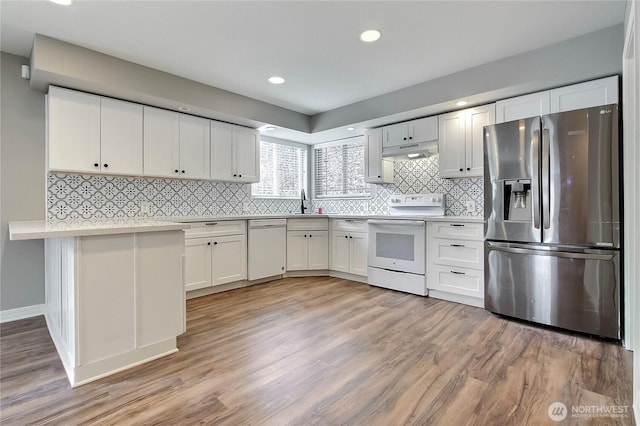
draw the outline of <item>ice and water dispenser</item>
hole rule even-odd
[[[531,221],[532,206],[531,205],[531,179],[516,179],[514,180],[497,181],[504,185],[503,191],[504,197],[504,203],[503,220],[520,221]]]

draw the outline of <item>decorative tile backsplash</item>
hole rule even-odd
[[[73,174],[49,174],[47,186],[47,219],[51,221],[71,221],[108,218],[166,217],[238,216],[243,215],[292,213],[299,211],[299,199],[273,199],[251,198],[251,185],[244,184],[145,178],[79,175]],[[392,194],[402,192],[406,193],[441,192],[445,194],[445,214],[479,216],[483,215],[483,178],[476,178],[452,180],[438,178],[438,157],[394,162],[394,184],[371,185],[371,199],[339,199],[313,200],[310,207],[314,211],[321,206],[324,213],[353,214],[371,214],[382,215],[388,213],[388,200]],[[467,200],[475,201],[475,211],[467,212]],[[147,203],[150,213],[143,214],[141,208],[143,203]]]

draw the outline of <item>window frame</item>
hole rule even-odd
[[[310,175],[309,171],[310,169],[310,147],[312,146],[303,143],[295,142],[277,138],[264,135],[260,135],[260,143],[264,142],[296,148],[304,150],[304,160],[306,164],[306,168],[305,175],[302,179],[302,186],[306,194],[308,194]],[[253,193],[253,184],[250,184],[250,197],[253,199],[263,199],[286,200],[300,199],[300,195],[290,196],[266,195],[257,195]]]

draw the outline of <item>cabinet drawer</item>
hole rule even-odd
[[[431,290],[435,290],[478,298],[484,298],[484,273],[480,270],[439,265],[432,265],[427,270],[427,287]]]
[[[435,222],[428,222],[428,232],[432,238],[463,239],[482,241],[484,238],[484,223],[454,222]]]
[[[192,224],[190,229],[185,230],[185,238],[207,237],[216,236],[246,234],[246,221],[242,220],[237,221],[216,221],[204,222]]]
[[[483,270],[484,252],[484,244],[480,241],[458,240],[433,239],[428,242],[427,262],[431,264],[436,264],[478,269]]]
[[[308,219],[287,219],[287,230],[291,231],[292,230],[328,230],[328,218],[310,218]]]
[[[331,229],[337,231],[360,232],[367,232],[367,223],[366,219],[331,219]]]

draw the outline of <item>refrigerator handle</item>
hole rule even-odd
[[[549,229],[550,225],[550,189],[549,185],[550,175],[550,134],[549,129],[543,128],[542,133],[542,169],[541,173],[542,189],[542,205],[545,210],[542,214],[543,218],[543,225],[544,229]]]
[[[535,178],[531,180],[532,196],[532,203],[534,223],[534,228],[539,229],[540,227],[540,214],[539,191],[539,186],[538,179]],[[533,154],[533,170],[538,171],[539,169],[539,129],[533,132],[532,148]]]

